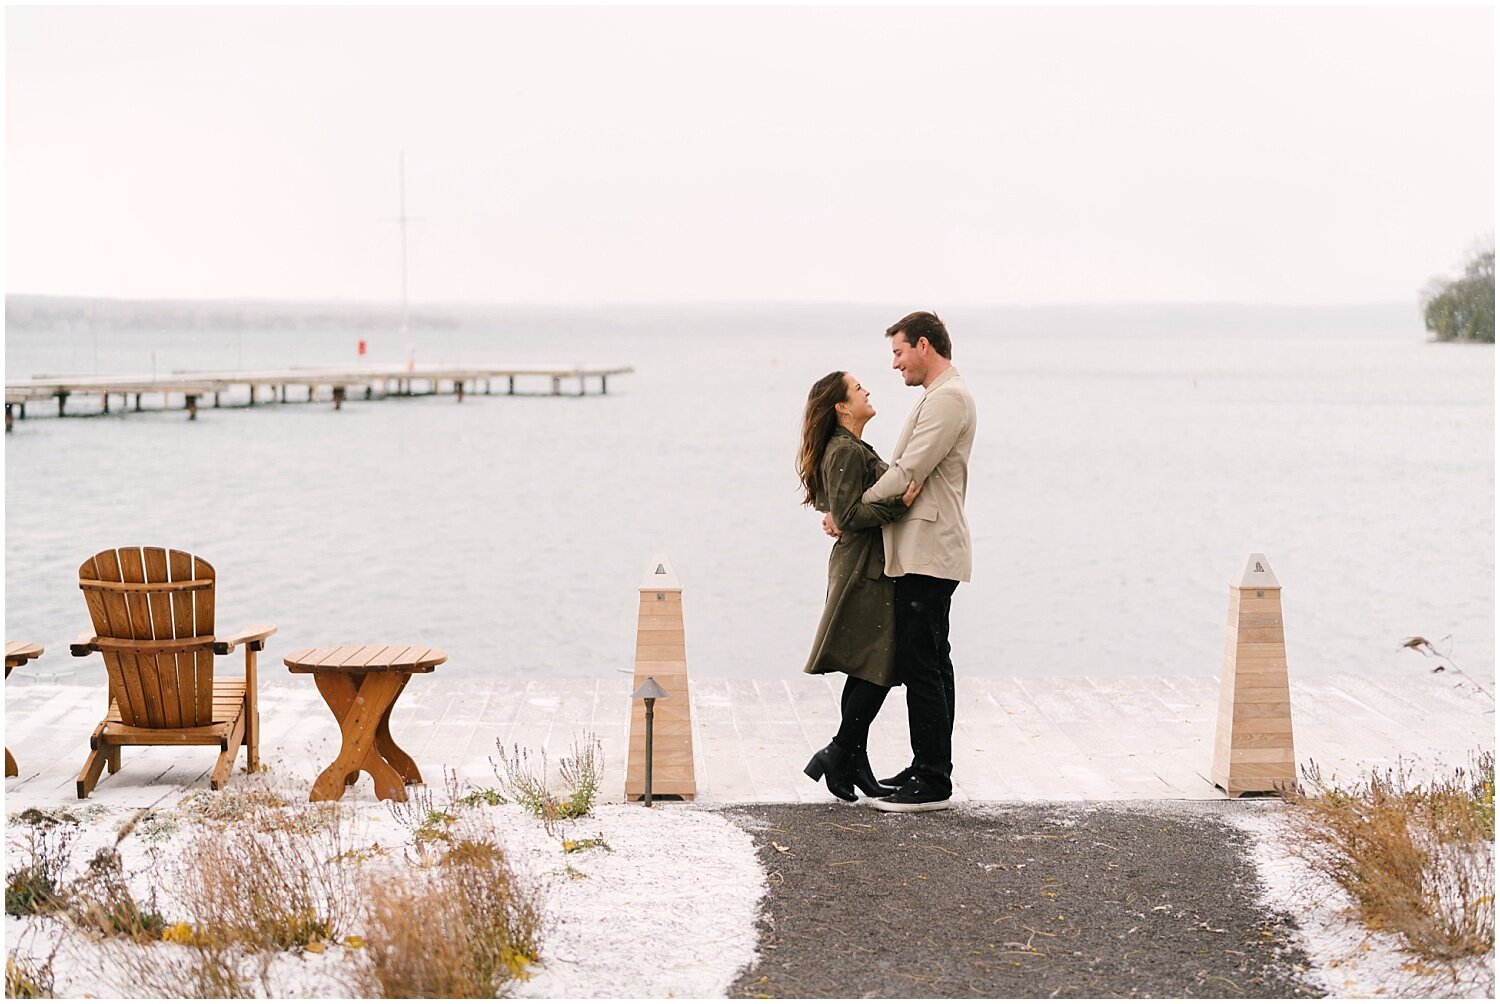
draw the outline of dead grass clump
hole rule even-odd
[[[355,918],[358,858],[344,850],[339,813],[279,809],[274,799],[214,803],[234,807],[213,817],[218,825],[203,826],[161,877],[182,920],[161,926],[156,943],[143,948],[118,939],[104,944],[126,984],[143,995],[173,998],[244,998],[270,995],[272,966],[284,950],[320,946],[341,936]]]
[[[1415,953],[1430,961],[1453,963],[1485,955],[1494,947],[1494,754],[1485,752],[1473,757],[1471,764],[1425,785],[1411,782],[1403,763],[1344,789],[1323,776],[1314,763],[1303,768],[1304,788],[1288,797],[1299,810],[1294,816],[1293,852],[1348,892],[1368,927],[1397,933]]]
[[[493,835],[472,828],[467,833],[451,836],[448,848],[432,866],[371,879],[367,891],[364,990],[369,996],[398,997],[492,998],[513,981],[527,978],[531,964],[538,958],[541,910],[538,894],[518,881]]]
[[[79,832],[76,819],[65,813],[53,815],[29,808],[11,819],[26,826],[25,837],[20,846],[7,856],[8,862],[16,862],[6,873],[5,913],[20,916],[60,912],[66,905],[67,893],[64,877],[71,862],[72,844]]]
[[[265,805],[253,806],[239,826],[202,833],[191,843],[172,876],[174,894],[192,920],[193,945],[236,945],[252,951],[293,948],[334,939],[346,931],[355,914],[354,860],[344,852],[337,814],[314,817],[315,829],[279,826],[284,815]],[[303,824],[310,820],[297,813]]]
[[[52,998],[56,997],[51,958],[36,960],[10,953],[6,958],[5,975],[5,994],[7,998],[29,999]]]
[[[7,924],[6,939],[9,946],[5,966],[4,993],[7,998],[53,998],[57,997],[55,982],[55,959],[59,950],[59,942],[55,937],[41,936],[34,923],[28,922],[13,930]]]
[[[270,821],[282,822],[285,818],[265,810],[284,810],[292,804],[283,794],[259,779],[253,777],[240,784],[217,791],[199,792],[183,800],[178,809],[203,820],[221,823],[262,823]],[[320,808],[327,803],[313,803]]]
[[[166,927],[165,920],[154,910],[154,897],[150,909],[143,909],[132,894],[125,876],[122,861],[115,847],[105,847],[96,852],[84,873],[71,888],[67,913],[79,927],[107,935],[122,936],[138,942],[158,941]]]
[[[265,956],[249,956],[229,946],[197,944],[184,948],[174,944],[159,943],[151,946],[140,946],[127,941],[111,940],[100,943],[100,949],[118,975],[119,986],[142,998],[185,999],[245,999],[271,996],[269,982],[269,959]]]
[[[493,757],[491,761],[505,795],[543,821],[549,833],[553,833],[558,821],[589,815],[597,798],[604,763],[601,745],[595,735],[588,734],[581,743],[575,738],[571,755],[560,758],[559,775],[572,790],[567,796],[557,796],[551,791],[548,760],[545,749],[534,759],[530,751],[515,745],[507,755],[504,745],[497,741],[498,763]]]

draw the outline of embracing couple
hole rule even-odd
[[[823,529],[836,539],[830,558],[826,602],[805,673],[845,672],[839,731],[831,743],[814,755],[805,772],[842,800],[854,802],[857,787],[882,811],[913,812],[947,808],[952,791],[952,740],[955,700],[949,641],[949,607],[958,583],[971,577],[971,539],[964,513],[968,462],[976,426],[975,401],[952,362],[951,342],[941,319],[929,312],[915,312],[887,329],[895,368],[908,386],[924,390],[899,434],[889,466],[861,437],[874,412],[867,392],[853,375],[837,371],[818,380],[808,395],[797,467],[808,504],[825,513]],[[866,752],[870,726],[893,685],[906,685],[912,761],[893,777],[877,780]]]

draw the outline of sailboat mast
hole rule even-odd
[[[407,224],[408,220],[405,207],[405,188],[404,151],[400,151],[399,164],[399,220],[401,245],[401,323],[400,330],[403,334],[407,332],[409,316],[408,297],[407,234]]]

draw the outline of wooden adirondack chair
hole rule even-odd
[[[77,780],[77,796],[84,799],[96,785],[106,764],[112,774],[119,769],[121,747],[157,745],[213,745],[222,750],[211,774],[211,788],[220,790],[227,782],[240,745],[247,749],[247,770],[257,769],[259,728],[256,700],[256,654],[277,628],[261,624],[225,637],[214,635],[215,572],[212,566],[197,556],[172,549],[130,547],[102,551],[80,565],[79,579],[94,626],[69,647],[75,657],[101,652],[108,672],[108,713],[90,738],[91,751]],[[230,654],[240,644],[245,648],[245,678],[215,680],[213,656]]]

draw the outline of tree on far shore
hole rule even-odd
[[[1436,278],[1431,281],[1423,297],[1424,318],[1427,330],[1433,332],[1435,341],[1495,342],[1495,286],[1494,275],[1495,251],[1492,238],[1487,247],[1481,248],[1468,263],[1461,278],[1451,280]]]

